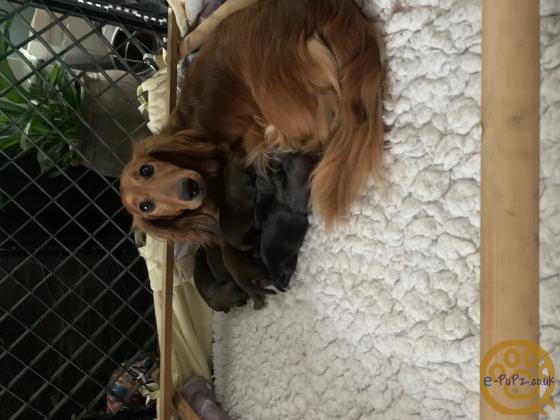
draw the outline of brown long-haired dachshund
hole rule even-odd
[[[185,79],[177,106],[163,131],[135,145],[133,159],[122,172],[121,189],[123,203],[133,216],[135,225],[156,236],[201,243],[211,242],[216,234],[220,204],[223,197],[223,169],[230,150],[240,147],[257,169],[266,172],[268,153],[280,150],[319,153],[322,158],[311,176],[310,200],[312,208],[328,226],[346,216],[352,203],[370,175],[380,171],[383,146],[382,105],[384,70],[378,38],[373,25],[363,17],[353,0],[263,0],[231,16],[221,23],[208,39]]]

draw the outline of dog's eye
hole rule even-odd
[[[150,177],[154,174],[154,169],[153,165],[152,165],[146,164],[148,165],[142,165],[140,168],[140,175],[145,178]]]
[[[153,202],[149,201],[144,201],[139,204],[139,206],[140,210],[145,213],[149,213],[153,210],[155,206],[154,206]]]

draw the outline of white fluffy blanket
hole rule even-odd
[[[215,381],[219,398],[235,419],[435,419],[478,418],[479,404],[479,198],[481,6],[478,0],[381,0],[366,2],[365,9],[386,32],[391,97],[386,104],[386,121],[395,126],[388,137],[390,148],[387,159],[391,180],[391,196],[384,200],[372,185],[356,203],[347,224],[329,234],[314,220],[305,242],[290,291],[268,299],[268,307],[256,312],[250,306],[215,316]],[[542,149],[542,346],[560,362],[559,302],[560,226],[560,1],[542,1],[543,24]]]

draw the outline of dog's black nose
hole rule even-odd
[[[181,200],[190,201],[194,199],[199,196],[200,192],[200,187],[198,183],[194,180],[190,178],[183,178],[181,181],[180,196]]]

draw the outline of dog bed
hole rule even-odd
[[[347,419],[478,418],[479,288],[480,96],[480,74],[481,12],[479,0],[357,0],[386,32],[390,95],[386,103],[386,124],[393,126],[388,138],[389,195],[384,197],[371,185],[355,205],[348,223],[332,232],[325,232],[314,219],[300,255],[298,266],[288,293],[269,298],[267,308],[256,312],[249,306],[214,316],[214,372],[218,398],[234,418],[253,419],[297,418],[302,419],[342,418]],[[557,298],[560,292],[560,145],[558,138],[560,115],[560,7],[555,0],[542,0],[541,207],[541,344],[554,360],[560,360],[560,335],[554,316],[560,309]]]

